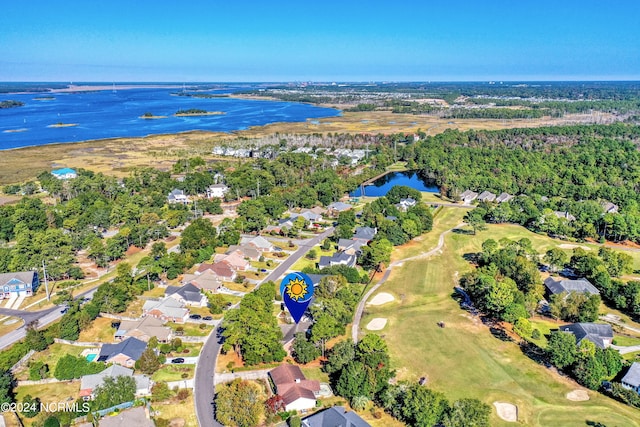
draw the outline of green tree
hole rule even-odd
[[[402,406],[403,419],[410,425],[420,427],[431,427],[442,422],[448,409],[448,402],[444,394],[433,391],[417,384],[412,384],[407,389],[404,395]]]
[[[156,402],[164,401],[168,399],[172,396],[172,393],[168,386],[166,382],[160,381],[155,383],[152,387],[151,391],[152,395],[152,400]]]
[[[355,358],[355,345],[350,339],[336,343],[329,353],[327,364],[324,367],[325,371],[331,374],[339,371]]]
[[[105,377],[101,385],[100,385],[94,389],[95,398],[91,405],[93,410],[98,410],[107,408],[126,402],[133,401],[135,397],[136,387],[136,383],[133,377],[127,376],[118,376],[116,377]]]
[[[570,366],[576,360],[577,354],[576,338],[573,334],[564,332],[552,332],[548,341],[547,352],[552,363],[560,369]]]
[[[216,245],[217,237],[217,233],[216,229],[208,219],[200,218],[193,221],[181,234],[180,248],[183,252],[191,250],[196,250],[207,247],[214,249]]]
[[[564,266],[568,261],[568,257],[565,252],[558,248],[552,248],[546,252],[542,260],[551,266],[552,271],[557,271],[559,267]]]
[[[320,356],[321,352],[313,343],[308,341],[304,332],[296,333],[292,347],[293,351],[293,356],[295,360],[299,363],[305,364],[310,362],[314,360]]]
[[[485,403],[479,400],[466,398],[454,402],[449,409],[443,420],[443,425],[446,427],[489,427],[490,425],[489,419],[491,412],[491,407]]]
[[[67,312],[61,320],[60,325],[60,337],[61,339],[74,341],[78,339],[80,331],[78,320],[76,316],[72,312]]]
[[[533,331],[532,325],[531,324],[529,320],[525,318],[520,318],[515,322],[513,330],[520,336],[524,338],[526,337],[530,337]]]
[[[23,409],[22,414],[27,418],[32,418],[36,416],[40,413],[40,407],[41,401],[39,397],[34,398],[30,395],[25,395],[22,402],[24,410]]]
[[[11,372],[9,371],[5,371],[0,373],[0,404],[8,403],[12,403],[15,397],[14,390],[15,381]]]
[[[223,295],[219,294],[207,294],[208,304],[209,310],[211,314],[221,314],[226,306],[227,301]]]
[[[393,247],[390,241],[384,238],[382,239],[373,241],[369,245],[362,247],[362,255],[359,260],[362,266],[366,269],[374,269],[380,272],[384,265],[389,265],[391,254]]]
[[[160,368],[161,364],[159,358],[151,347],[147,347],[142,354],[135,364],[136,369],[138,369],[144,373],[148,375],[152,375]]]
[[[256,384],[245,380],[237,379],[230,383],[224,384],[217,393],[215,399],[215,415],[217,420],[224,425],[232,425],[242,427],[252,427],[258,425],[264,411],[263,400],[260,389]]]
[[[472,210],[467,212],[463,218],[463,219],[468,225],[472,227],[474,236],[478,231],[482,231],[486,229],[486,222],[484,219],[486,212],[482,209],[476,208]]]
[[[37,351],[42,351],[48,347],[47,339],[46,338],[44,332],[38,330],[36,323],[30,323],[27,327],[25,341],[29,349]]]

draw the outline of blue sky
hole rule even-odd
[[[27,2],[3,0],[0,15],[0,81],[166,81],[177,82],[216,81],[386,81],[583,80],[640,80],[640,0],[473,1],[452,0],[432,1],[360,1],[348,0],[246,1],[192,0],[188,1],[140,0],[32,0]]]

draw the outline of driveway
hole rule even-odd
[[[182,357],[183,360],[184,358],[184,362],[180,364],[190,365],[194,365],[197,364],[199,360],[199,356],[195,356],[197,357]],[[169,358],[166,360],[166,364],[173,364],[173,360],[177,358]]]

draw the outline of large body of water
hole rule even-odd
[[[0,101],[7,100],[22,101],[25,105],[20,107],[0,109],[0,149],[6,149],[63,142],[73,142],[118,137],[132,137],[183,132],[195,130],[229,132],[277,122],[299,122],[311,118],[329,117],[339,115],[339,110],[298,103],[227,98],[203,98],[170,95],[181,89],[161,88],[136,88],[71,93],[67,92],[16,94],[0,94]],[[173,116],[178,110],[199,109],[209,111],[220,111],[226,113],[221,115],[178,117]],[[161,119],[143,119],[139,117],[148,112],[156,116],[168,116]],[[78,125],[67,127],[50,127],[58,123]],[[206,93],[230,93],[226,91],[211,91]]]
[[[430,180],[420,176],[416,171],[405,171],[403,172],[396,172],[387,174],[374,181],[372,185],[364,186],[364,195],[371,197],[380,197],[385,196],[390,189],[397,185],[407,186],[422,192],[426,192],[439,193],[439,188]],[[361,191],[362,186],[350,193],[351,197],[358,197],[362,196]]]

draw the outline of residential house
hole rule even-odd
[[[216,184],[209,186],[206,190],[206,197],[209,198],[224,198],[224,196],[229,190],[229,188],[224,184]]]
[[[177,323],[184,323],[188,317],[189,311],[185,308],[183,303],[173,298],[163,298],[161,299],[150,299],[146,301],[143,306],[143,315],[157,318],[165,322],[170,321]]]
[[[618,213],[619,208],[618,205],[615,204],[610,202],[603,202],[602,205],[605,215],[607,213]]]
[[[496,200],[496,194],[492,193],[488,191],[484,191],[478,195],[477,200],[480,202],[492,202]]]
[[[262,253],[254,247],[247,245],[231,245],[225,253],[226,255],[230,255],[231,253],[238,252],[243,258],[247,258],[253,261],[258,261]]]
[[[406,198],[400,199],[399,203],[395,205],[400,211],[405,212],[410,208],[415,206],[418,202],[414,199],[409,197],[410,198]]]
[[[570,222],[574,221],[576,220],[575,216],[571,215],[569,212],[565,211],[555,211],[553,212],[558,218],[563,219],[565,219]]]
[[[291,214],[291,218],[295,220],[296,218],[300,216],[311,223],[316,222],[322,221],[322,215],[315,212],[309,209],[305,209],[300,211],[300,213],[293,213]]]
[[[201,274],[208,270],[212,272],[222,281],[233,281],[237,274],[235,270],[227,263],[222,261],[220,262],[215,262],[214,264],[202,263],[198,269],[196,270],[196,274],[200,273]]]
[[[367,227],[362,226],[360,227],[356,227],[355,232],[352,238],[354,240],[360,240],[366,242],[372,241],[377,233],[377,228]]]
[[[363,420],[358,414],[353,411],[349,412],[342,406],[333,406],[333,407],[320,411],[302,419],[302,427],[370,427],[370,424]]]
[[[155,427],[155,422],[150,417],[148,408],[144,406],[140,406],[121,411],[114,415],[107,416],[102,418],[98,421],[98,427]]]
[[[121,341],[127,339],[125,338],[133,337],[145,342],[148,342],[151,337],[156,337],[160,343],[170,342],[172,335],[172,331],[170,328],[163,326],[163,321],[157,318],[149,316],[147,316],[139,320],[122,320],[115,334],[115,339]]]
[[[555,294],[559,294],[564,292],[569,293],[573,292],[588,293],[598,295],[601,293],[587,279],[581,278],[575,280],[569,279],[554,279],[553,277],[549,277],[543,282],[547,290],[547,294],[550,296]]]
[[[215,263],[222,262],[227,263],[230,267],[236,271],[246,271],[251,267],[250,262],[245,259],[244,254],[240,251],[234,251],[228,254],[217,254],[214,258]]]
[[[345,265],[349,267],[355,267],[356,263],[357,257],[356,255],[351,255],[344,252],[338,252],[330,256],[321,256],[318,265],[320,269],[331,266],[336,265]]]
[[[339,201],[331,204],[327,206],[327,212],[329,216],[333,217],[337,217],[341,211],[342,212],[347,211],[353,209],[353,207],[351,204],[345,203]]]
[[[315,380],[307,380],[299,367],[295,365],[283,364],[268,372],[271,378],[275,387],[275,391],[282,399],[285,405],[285,411],[300,410],[306,410],[314,408],[316,404],[316,398],[320,390],[320,383]]]
[[[77,177],[77,172],[73,169],[66,167],[68,168],[63,168],[55,170],[54,170],[50,173],[56,178],[61,180],[65,180],[72,179]]]
[[[273,245],[267,240],[261,236],[256,236],[254,237],[242,237],[241,242],[240,240],[240,245],[249,245],[253,247],[262,252],[271,252],[273,249]]]
[[[165,291],[165,296],[176,300],[187,306],[203,307],[207,307],[207,299],[205,295],[201,293],[200,289],[190,283],[180,287],[176,286],[168,286]]]
[[[514,198],[514,196],[509,194],[505,192],[504,192],[497,196],[497,197],[495,201],[498,203],[502,203],[507,202]]]
[[[622,387],[633,390],[640,394],[640,363],[634,361],[625,375],[621,380]]]
[[[168,203],[173,204],[186,204],[190,203],[190,200],[187,195],[185,195],[184,191],[179,189],[173,189],[169,194],[167,198]]]
[[[473,201],[478,197],[478,193],[475,192],[471,190],[465,190],[464,192],[460,194],[460,198],[464,204],[469,204]]]
[[[37,289],[39,285],[39,280],[37,271],[28,271],[26,272],[16,272],[0,274],[0,295],[2,299],[11,298],[15,298],[20,295],[31,296]]]
[[[214,292],[220,288],[221,284],[220,278],[212,271],[207,269],[203,273],[199,274],[186,274],[183,276],[182,283],[185,284],[191,284],[203,291]]]
[[[135,380],[136,386],[135,397],[141,397],[151,395],[151,388],[153,383],[150,378],[145,375],[134,375],[134,370],[117,365],[113,365],[96,374],[95,374],[81,376],[80,395],[85,401],[92,400],[95,398],[94,390],[103,384],[105,379],[109,377],[114,378],[114,379],[121,376],[127,377],[131,377]]]
[[[578,346],[583,339],[593,342],[598,348],[605,349],[611,345],[613,340],[613,331],[611,325],[607,324],[587,323],[576,323],[560,326],[559,330],[564,332],[571,333],[576,337],[576,341]]]
[[[368,242],[358,239],[339,239],[338,244],[338,251],[346,253],[350,255],[354,255],[359,256],[361,253],[361,247],[364,246]]]
[[[127,367],[133,367],[144,351],[147,347],[147,343],[136,338],[130,337],[119,343],[115,344],[104,344],[100,350],[96,361],[108,363],[112,363]]]

